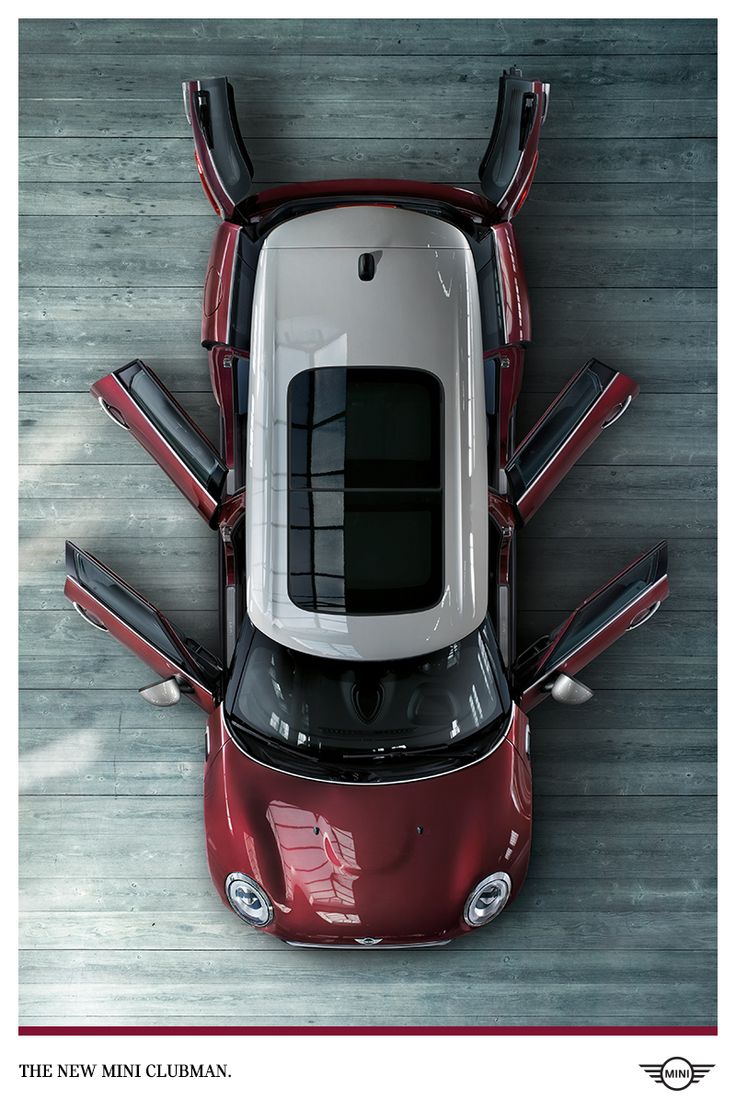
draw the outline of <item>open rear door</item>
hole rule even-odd
[[[639,392],[637,382],[592,358],[568,383],[517,448],[505,469],[508,481],[509,495],[522,522],[528,521],[586,450],[604,430],[616,422]]]
[[[254,170],[239,128],[232,87],[225,77],[184,81],[182,88],[186,113],[193,132],[196,164],[205,193],[217,214],[225,220],[237,219],[240,214],[239,209],[250,193]]]
[[[511,220],[522,207],[532,183],[538,159],[538,147],[541,129],[546,117],[550,86],[538,80],[525,80],[520,69],[514,67],[503,73],[500,79],[496,114],[489,144],[479,168],[479,175],[482,192],[496,207],[502,220]]]
[[[66,565],[67,575],[64,592],[79,614],[92,626],[113,636],[164,679],[174,678],[179,688],[208,713],[213,711],[222,670],[219,662],[197,642],[184,636],[152,605],[92,555],[67,542],[66,547]]]
[[[573,676],[624,634],[644,624],[656,611],[669,592],[667,572],[667,544],[663,542],[639,557],[611,581],[588,598],[550,635],[542,638],[518,658],[514,670],[514,680],[521,708],[526,712],[551,693],[556,680],[561,676]]]
[[[98,380],[91,388],[92,394],[97,397],[105,413],[116,423],[129,430],[169,476],[186,498],[211,525],[214,521],[222,499],[228,470],[213,446],[147,365],[136,360]]]

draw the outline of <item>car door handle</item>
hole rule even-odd
[[[657,600],[641,617],[635,619],[628,627],[627,631],[630,631],[645,624],[657,611],[661,604],[661,600]]]
[[[610,418],[603,422],[602,429],[609,428],[619,420],[627,410],[633,399],[633,395],[630,394],[621,405],[618,411]]]
[[[73,607],[80,617],[93,627],[101,631],[108,632],[107,627],[98,619],[89,614],[81,605],[76,602],[73,602]]]
[[[128,429],[128,426],[119,414],[107,403],[103,397],[99,397],[98,399],[100,406],[105,414],[116,424],[123,428]]]

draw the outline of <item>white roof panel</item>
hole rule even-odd
[[[246,495],[247,609],[253,624],[271,638],[294,649],[321,656],[369,659],[395,659],[418,655],[449,645],[477,628],[486,614],[488,540],[486,430],[481,329],[477,281],[472,252],[462,233],[444,221],[415,212],[382,206],[351,206],[302,215],[275,228],[261,250],[255,287],[251,348]],[[431,609],[406,614],[362,615],[310,612],[295,605],[288,593],[288,457],[287,391],[292,377],[308,368],[333,367],[412,367],[432,372],[441,380],[444,392],[444,587],[439,603]],[[362,252],[373,252],[377,266],[371,282],[358,279],[358,259]]]

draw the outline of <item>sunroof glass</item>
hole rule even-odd
[[[439,488],[441,481],[441,418],[442,388],[439,380],[426,372],[407,368],[321,368],[300,373],[292,380],[289,391],[290,447],[290,488],[332,489],[351,488]]]
[[[442,388],[438,378],[414,368],[316,368],[296,376],[289,389],[289,593],[295,604],[307,610],[359,614],[397,613],[429,608],[438,602],[443,588]]]

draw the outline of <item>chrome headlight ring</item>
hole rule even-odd
[[[472,927],[480,927],[495,919],[504,908],[511,894],[511,878],[506,872],[498,871],[486,877],[478,883],[469,895],[464,906],[463,917],[466,924]]]
[[[271,901],[264,889],[253,879],[245,874],[238,872],[233,872],[228,875],[225,882],[225,893],[230,905],[237,915],[250,925],[256,928],[263,928],[267,926],[273,921],[274,913]]]

